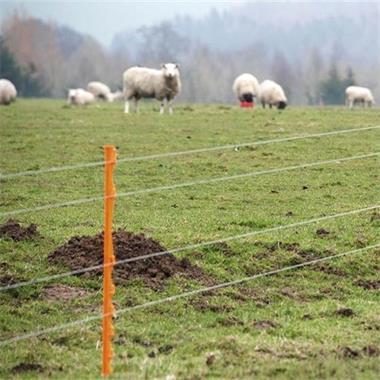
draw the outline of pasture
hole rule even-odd
[[[206,283],[179,275],[168,278],[161,287],[153,288],[137,277],[116,287],[115,310],[124,310],[115,320],[113,379],[292,378],[375,379],[380,371],[380,296],[379,292],[380,248],[380,208],[380,178],[379,157],[372,154],[380,152],[380,128],[365,129],[380,126],[380,109],[308,108],[291,107],[283,112],[257,109],[253,112],[223,105],[176,105],[173,116],[159,115],[157,103],[145,103],[140,114],[123,115],[122,104],[102,104],[85,108],[69,108],[60,100],[19,100],[13,106],[0,108],[1,175],[35,170],[34,174],[1,178],[0,223],[14,217],[24,225],[36,223],[39,234],[31,239],[17,242],[5,237],[0,238],[0,287],[69,271],[68,267],[48,261],[48,255],[74,236],[94,235],[102,231],[102,200],[32,211],[36,207],[103,196],[103,167],[99,166],[52,172],[37,172],[48,168],[102,161],[102,146],[107,143],[116,144],[120,160],[130,157],[146,158],[119,162],[115,170],[116,191],[122,195],[116,201],[114,227],[151,237],[168,249],[197,245],[174,254],[201,268]],[[89,275],[69,276],[0,292],[0,378],[36,378],[89,379],[100,378],[100,319],[22,340],[6,342],[15,337],[101,314],[101,278]],[[253,276],[344,252],[352,252],[345,256],[253,279],[239,284],[134,309],[138,305],[214,285]],[[145,156],[205,148],[199,153],[150,157]],[[262,143],[205,151],[209,147],[254,143]],[[343,131],[360,128],[364,130],[325,135],[332,131]],[[286,138],[322,134],[311,138],[286,140]]]

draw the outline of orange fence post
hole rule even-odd
[[[112,298],[115,292],[115,288],[112,277],[113,268],[115,260],[112,237],[112,226],[114,203],[116,192],[113,180],[113,170],[116,163],[116,148],[112,145],[104,145],[105,166],[104,171],[104,257],[103,280],[103,308],[102,355],[102,372],[103,376],[108,376],[112,373],[111,362],[113,356],[112,345],[112,338],[114,334],[114,330],[112,320],[115,310],[112,302]]]

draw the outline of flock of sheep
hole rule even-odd
[[[76,89],[69,89],[68,94],[68,103],[72,105],[77,105],[81,106],[89,104],[94,103],[96,99],[101,99],[108,102],[112,102],[116,100],[120,100],[124,97],[121,91],[112,92],[108,86],[101,82],[98,81],[88,82],[87,90],[85,90],[80,88]]]
[[[275,82],[270,80],[266,80],[259,84],[258,80],[251,74],[245,73],[236,78],[233,85],[233,90],[240,102],[253,103],[255,99],[259,99],[264,109],[267,104],[271,109],[273,105],[279,109],[284,109],[287,104],[287,99],[281,86]]]
[[[174,63],[165,63],[160,70],[142,67],[132,67],[126,70],[123,75],[123,94],[121,91],[111,92],[110,88],[103,83],[96,81],[88,83],[87,90],[80,88],[68,90],[68,104],[82,106],[93,103],[98,99],[110,102],[125,99],[124,113],[129,113],[129,102],[133,99],[135,111],[138,112],[138,101],[143,98],[154,98],[160,101],[160,114],[164,113],[165,103],[170,114],[173,114],[172,103],[181,90],[181,85],[179,65]],[[260,84],[254,75],[246,73],[236,77],[232,88],[239,101],[251,104],[255,101],[260,102],[264,109],[267,104],[270,108],[275,107],[283,110],[287,105],[288,101],[283,89],[279,84],[271,80],[265,80]],[[368,88],[356,86],[348,86],[345,92],[347,106],[352,109],[355,104],[360,104],[364,107],[370,107],[375,104],[374,97]],[[0,104],[7,105],[16,100],[17,94],[15,86],[8,79],[0,79]]]

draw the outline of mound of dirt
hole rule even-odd
[[[26,240],[30,239],[38,235],[37,227],[35,224],[31,224],[27,227],[23,227],[17,220],[10,219],[0,226],[0,237],[6,237],[10,238],[15,241],[19,241]]]
[[[204,284],[208,285],[214,283],[213,279],[204,273],[200,267],[191,264],[187,258],[178,259],[172,254],[168,253],[163,255],[127,262],[123,262],[115,266],[113,271],[114,277],[114,281],[119,284],[124,284],[128,281],[135,278],[141,278],[146,285],[156,290],[162,289],[165,281],[175,275],[179,275],[191,279],[197,280]],[[103,264],[103,232],[93,236],[74,236],[66,243],[57,249],[49,255],[48,260],[53,263],[59,263],[67,265],[71,270],[75,270]],[[116,260],[121,261],[135,258],[144,255],[167,251],[159,242],[147,237],[143,234],[134,234],[122,229],[120,229],[113,233],[113,240]],[[88,276],[98,276],[102,275],[102,268],[87,272]]]

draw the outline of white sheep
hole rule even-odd
[[[17,91],[13,83],[10,81],[6,79],[0,79],[0,104],[4,105],[8,105],[12,102],[16,100],[17,95]]]
[[[82,106],[90,104],[94,102],[95,100],[95,96],[91,93],[83,89],[79,88],[77,89],[69,89],[68,96],[68,104],[71,105],[75,105]]]
[[[267,103],[271,109],[273,105],[280,109],[284,109],[287,105],[287,99],[283,89],[279,84],[271,80],[264,80],[260,85],[260,101],[264,109]]]
[[[101,82],[97,81],[93,81],[88,83],[87,87],[87,91],[92,93],[97,99],[101,99],[105,101],[111,102],[115,99],[114,98],[109,87],[105,84]]]
[[[112,93],[111,94],[112,101],[119,101],[124,99],[124,96],[122,91],[116,90],[118,91],[116,91]]]
[[[138,101],[142,98],[155,98],[161,102],[160,110],[160,114],[164,114],[164,102],[166,98],[167,105],[169,109],[169,113],[173,114],[172,105],[173,98],[181,91],[181,84],[178,64],[170,63],[162,64],[161,70],[152,69],[143,67],[133,67],[126,70],[123,75],[124,94],[125,104],[125,113],[129,113],[129,101],[134,98],[136,112],[138,112]]]
[[[259,83],[255,76],[249,73],[245,73],[238,76],[235,80],[233,84],[233,90],[240,102],[247,102],[252,103],[255,99],[259,97],[260,91]]]
[[[358,103],[362,103],[363,107],[367,107],[366,106],[370,107],[375,104],[374,98],[372,93],[368,88],[356,86],[350,86],[345,89],[346,100],[346,104],[351,110],[355,104]]]

